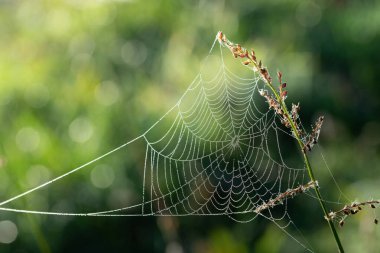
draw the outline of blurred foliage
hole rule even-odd
[[[196,74],[218,31],[222,30],[234,41],[240,42],[248,47],[252,46],[271,71],[281,70],[289,85],[289,102],[301,101],[301,115],[307,127],[319,113],[327,116],[320,140],[326,159],[342,190],[353,199],[379,198],[380,144],[380,87],[376,78],[380,70],[380,3],[376,1],[337,0],[333,1],[260,0],[254,1],[207,1],[149,0],[145,1],[75,0],[24,1],[1,0],[0,8],[0,198],[5,199],[63,173],[141,134],[176,102]],[[225,217],[149,218],[74,218],[16,214],[0,212],[0,252],[201,252],[301,252],[305,250],[270,223],[259,219],[247,224],[237,224]],[[112,156],[106,161],[112,168],[104,169],[101,164],[72,175],[59,183],[12,203],[12,207],[45,210],[92,210],[125,203],[141,191],[136,182],[140,182],[145,146],[139,143],[138,148]],[[316,252],[329,252],[335,247],[316,201],[299,196],[288,208],[299,231],[289,227],[289,233],[310,243]],[[373,223],[374,213],[369,211],[347,221],[345,227],[338,230],[348,252],[375,252],[380,246],[380,231]],[[311,157],[325,197],[335,201],[341,197],[317,149]]]

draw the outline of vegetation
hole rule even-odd
[[[323,199],[336,202],[379,199],[380,142],[379,129],[380,94],[378,82],[380,31],[378,27],[380,4],[375,1],[246,1],[110,1],[42,1],[3,1],[0,5],[0,201],[6,199],[76,167],[141,134],[176,102],[196,74],[213,41],[216,32],[222,30],[236,41],[255,46],[255,51],[266,63],[269,69],[279,69],[286,74],[290,103],[301,102],[303,125],[311,125],[319,115],[325,115],[319,141],[333,178],[320,156],[320,148],[313,148],[310,157]],[[0,212],[0,231],[8,231],[0,234],[0,252],[9,252],[277,252],[302,252],[306,251],[270,222],[258,218],[247,224],[236,223],[226,217],[140,217],[136,218],[56,217]],[[122,203],[133,198],[141,189],[134,183],[139,181],[145,146],[126,153],[120,153],[107,159],[112,169],[93,167],[70,176],[59,183],[15,201],[10,207],[46,210],[91,210]],[[306,238],[315,252],[329,252],[335,247],[317,202],[310,198],[299,196],[289,202],[288,208],[297,229],[289,227],[289,233],[298,238]],[[369,202],[357,202],[364,209],[337,229],[346,252],[375,252],[379,247],[380,230],[374,223],[376,212]],[[350,204],[345,206],[327,202],[327,208],[335,209],[339,217],[359,208]],[[289,154],[289,159],[299,159],[299,154]],[[11,237],[15,225],[17,238]],[[340,190],[335,186],[334,178],[339,182]]]

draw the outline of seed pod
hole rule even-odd
[[[355,210],[352,209],[350,210],[351,214],[355,214],[359,211]]]
[[[282,92],[281,95],[282,98],[285,99],[287,95],[287,91],[286,90]]]
[[[223,41],[223,36],[224,36],[222,32],[221,31],[217,33],[219,34],[217,36],[219,41]]]
[[[373,204],[369,205],[372,207],[370,208],[375,208],[377,207]]]
[[[377,225],[378,224],[378,220],[376,219],[374,219],[374,223]]]
[[[256,58],[255,53],[253,49],[251,49],[251,54],[250,55],[252,59],[256,62]]]
[[[344,221],[342,219],[339,223],[339,226],[342,227],[343,227],[344,223]]]
[[[251,62],[248,60],[246,60],[242,63],[245,65],[249,65]]]
[[[277,73],[278,79],[281,79],[282,78],[282,74],[279,70]]]

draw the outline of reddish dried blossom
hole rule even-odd
[[[279,70],[277,73],[277,76],[281,85],[282,82],[282,74]]]
[[[282,79],[283,75],[281,72],[277,72],[277,77],[280,83],[279,88],[279,100],[277,101],[275,97],[270,96],[268,92],[263,90],[259,93],[267,100],[270,109],[273,108],[276,113],[281,117],[281,122],[288,128],[295,128],[296,133],[292,133],[296,136],[299,136],[304,145],[303,152],[311,151],[312,147],[316,144],[318,140],[321,127],[322,127],[323,117],[319,118],[306,142],[305,137],[304,139],[305,134],[300,126],[298,111],[299,113],[299,105],[292,107],[292,112],[290,115],[283,110],[288,111],[282,106],[285,106],[284,101],[287,96],[287,91],[283,89],[285,89],[287,85]],[[249,51],[241,46],[240,44],[236,44],[228,40],[225,35],[221,32],[217,33],[217,37],[220,43],[228,48],[231,52],[235,58],[241,57],[239,58],[245,59],[242,63],[245,65],[253,64],[253,70],[259,72],[262,78],[268,85],[273,87],[272,84],[272,79],[267,68],[264,67],[261,60],[257,61],[256,55],[254,50],[252,49]]]

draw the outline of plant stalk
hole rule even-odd
[[[277,101],[280,105],[284,115],[289,123],[293,133],[299,145],[300,149],[303,154],[304,163],[307,169],[310,180],[316,183],[316,180],[306,152],[304,149],[304,144],[301,139],[297,129],[296,125],[291,116],[282,97],[276,90],[273,85],[269,74],[266,69],[261,67],[261,61],[258,63],[255,55],[253,51],[250,54],[247,49],[242,48],[239,44],[235,44],[228,40],[222,32],[218,32],[217,37],[220,43],[228,47],[236,58],[240,57],[247,60],[242,63],[245,65],[252,63],[254,67],[260,74],[262,78],[265,83],[270,89],[275,96]],[[329,225],[331,231],[333,235],[339,251],[339,253],[344,253],[344,250],[334,225],[332,219],[326,219]],[[319,202],[324,214],[324,217],[329,217],[327,210],[323,202],[319,187],[314,188]]]
[[[279,102],[282,109],[291,126],[291,128],[296,138],[299,145],[300,149],[303,154],[304,162],[306,166],[310,179],[315,182],[316,180],[311,166],[307,154],[303,151],[304,145],[301,140],[296,127],[283,100],[273,86],[272,83],[263,76],[263,79],[266,84],[271,90],[274,95]],[[328,224],[336,242],[339,252],[340,253],[344,253],[344,250],[333,222],[331,219],[327,219]],[[326,208],[323,202],[321,194],[319,188],[315,187],[314,189],[316,193],[318,200],[323,211],[325,217],[328,217],[328,213]],[[256,63],[253,60],[252,62],[258,70],[259,69]]]

